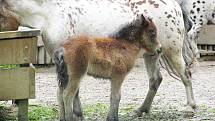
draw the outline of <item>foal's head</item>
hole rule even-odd
[[[136,43],[142,48],[143,48],[149,52],[155,52],[156,49],[160,48],[160,43],[157,38],[157,29],[152,19],[144,17],[141,13],[141,15],[137,15],[136,19],[134,20],[130,23],[126,25],[119,29],[119,31],[115,33],[112,37],[118,40],[123,40],[127,41],[131,43]]]

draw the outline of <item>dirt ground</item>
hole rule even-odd
[[[196,68],[196,72],[193,75],[193,87],[195,99],[199,108],[201,109],[203,107],[208,109],[205,110],[210,110],[215,111],[215,87],[214,89],[215,83],[215,61],[209,61],[205,62],[200,62],[200,66]],[[143,59],[139,59],[135,67],[127,77],[123,84],[122,91],[122,96],[120,105],[121,107],[132,104],[136,105],[140,105],[143,101],[146,96],[148,88],[148,79]],[[174,79],[168,75],[166,71],[162,69],[163,81],[160,87],[152,105],[158,105],[162,107],[169,106],[177,107],[179,111],[183,108],[186,103],[186,98],[185,89],[183,85],[180,81]],[[54,67],[49,68],[43,68],[37,69],[36,78],[36,99],[30,101],[31,104],[40,104],[53,105],[57,105],[56,95],[57,83],[55,71]],[[110,84],[109,80],[97,79],[87,76],[81,82],[80,96],[83,105],[88,104],[95,104],[100,103],[109,104]],[[203,115],[209,115],[205,120],[215,120],[215,113],[209,114],[207,113]],[[196,111],[198,112],[198,107]]]

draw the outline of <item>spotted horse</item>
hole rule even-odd
[[[177,1],[180,5],[183,11],[183,13],[185,16],[185,21],[191,21],[191,23],[186,23],[190,26],[187,26],[189,31],[188,32],[188,36],[189,40],[191,43],[191,48],[192,48],[194,53],[197,54],[198,52],[197,43],[198,37],[199,39],[199,34],[203,26],[210,25],[215,25],[215,0],[177,0]]]
[[[184,22],[181,9],[178,3],[174,0],[114,0],[52,0],[0,0],[0,12],[14,17],[19,21],[21,25],[41,29],[43,40],[47,51],[52,55],[55,50],[59,48],[62,42],[68,38],[78,35],[83,34],[87,36],[95,36],[106,37],[112,33],[118,28],[133,20],[134,16],[137,14],[142,14],[147,17],[150,17],[154,22],[157,29],[157,37],[162,46],[162,58],[169,68],[179,76],[185,87],[187,99],[187,105],[185,110],[185,114],[194,114],[194,109],[196,106],[193,93],[192,84],[189,72],[185,64],[182,51],[185,32]],[[145,100],[141,106],[135,110],[136,115],[140,116],[144,113],[148,113],[154,97],[162,81],[159,64],[159,55],[155,53],[144,54],[145,62],[149,79],[149,89]],[[62,118],[64,114],[63,105],[63,93],[68,81],[68,74],[63,72],[67,72],[67,65],[62,66],[62,74],[58,80],[60,82],[64,82],[63,84],[59,83],[58,95],[58,99],[60,107],[60,118]],[[77,91],[73,104],[73,116],[74,120],[81,120],[83,116],[79,95],[79,91]],[[146,47],[151,47],[147,45]]]

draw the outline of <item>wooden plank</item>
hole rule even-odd
[[[0,49],[1,47],[0,56],[0,64],[15,64],[32,63],[36,63],[37,44],[37,37],[33,37],[29,38],[25,38],[11,39],[1,40],[0,43]]]
[[[42,47],[39,47],[38,52],[38,64],[45,64],[45,49],[42,45]]]
[[[198,51],[202,54],[215,54],[215,51],[209,50],[200,50]]]
[[[29,70],[29,99],[34,99],[35,97],[35,69],[33,69],[32,66]]]
[[[18,121],[28,121],[28,99],[24,99],[20,100],[16,100],[18,101]]]
[[[27,30],[13,31],[8,31],[0,32],[0,41],[3,39],[7,39],[18,38],[33,37],[38,36],[40,34],[40,30],[36,29],[30,29],[32,30]]]
[[[48,64],[52,64],[52,59],[48,52],[46,50],[46,57],[45,58],[46,62],[44,63]]]
[[[0,93],[0,100],[21,99],[34,98],[35,98],[35,84],[34,86],[35,79],[35,75],[34,77],[35,70],[31,67],[26,67],[24,68],[8,69],[0,69],[0,86],[1,84]]]
[[[215,45],[215,33],[214,35],[215,31],[215,25],[211,25],[207,26],[203,27],[203,28],[200,34],[200,38],[199,38],[197,43],[200,44],[211,45]]]
[[[44,44],[42,40],[42,37],[40,36],[38,36],[38,40],[37,45],[39,47],[44,46]]]

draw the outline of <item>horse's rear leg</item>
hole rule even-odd
[[[141,106],[137,109],[135,111],[136,115],[140,117],[140,115],[141,117],[143,112],[148,113],[150,109],[152,102],[162,81],[162,76],[159,69],[159,62],[158,64],[159,55],[154,56],[146,55],[144,56],[145,62],[145,63],[147,71],[149,78],[149,89],[145,100]]]
[[[166,54],[167,58],[169,61],[172,67],[176,70],[180,77],[184,85],[186,90],[187,102],[187,107],[185,111],[185,113],[189,116],[195,115],[194,114],[194,109],[196,106],[196,104],[194,98],[192,86],[192,83],[190,79],[190,73],[186,68],[184,60],[181,54],[182,53],[173,53],[169,54]]]
[[[124,76],[123,78],[121,77],[114,77],[111,81],[111,89],[110,102],[110,106],[107,118],[107,121],[118,121],[118,110],[119,104],[121,97],[121,86],[124,79]]]

